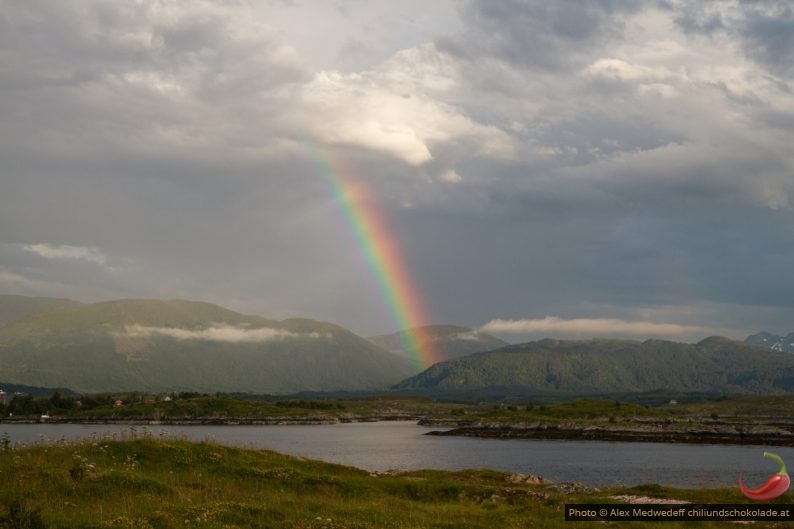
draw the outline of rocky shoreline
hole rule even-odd
[[[599,441],[722,444],[784,446],[794,446],[794,432],[776,426],[758,425],[752,428],[737,428],[729,426],[711,426],[699,425],[682,427],[678,425],[631,427],[606,427],[584,424],[544,424],[540,423],[515,425],[500,423],[478,423],[467,425],[460,425],[449,430],[428,432],[427,435],[444,436],[457,436],[508,439],[576,440]],[[443,426],[441,424],[431,424],[427,421],[425,425]]]

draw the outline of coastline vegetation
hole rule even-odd
[[[449,413],[458,408],[458,404],[438,402],[428,398],[403,396],[385,396],[353,398],[321,398],[283,397],[187,393],[158,394],[132,393],[123,393],[65,396],[57,392],[50,397],[35,397],[31,395],[16,395],[4,406],[0,406],[0,418],[6,419],[35,418],[45,415],[52,418],[79,421],[84,419],[129,420],[166,420],[227,418],[240,419],[294,418],[317,418],[336,419],[348,417],[379,417],[392,418],[425,416],[435,413]]]
[[[26,447],[5,445],[0,452],[0,526],[8,528],[51,529],[82,528],[86,529],[127,528],[160,529],[196,527],[211,529],[253,528],[350,529],[381,528],[548,528],[565,526],[564,503],[624,503],[630,498],[643,496],[663,500],[674,499],[700,503],[746,503],[737,489],[675,489],[653,485],[625,488],[588,489],[576,484],[531,483],[521,477],[488,470],[391,472],[374,474],[360,469],[298,458],[262,450],[251,450],[152,437],[144,433],[124,439],[93,438],[77,443],[38,444]],[[693,527],[692,523],[625,522],[620,527],[665,528]],[[602,527],[604,523],[578,522],[577,527]],[[773,523],[755,523],[755,527],[778,527]],[[716,527],[720,524],[700,522],[700,527]]]
[[[686,403],[669,402],[661,405],[650,405],[604,398],[579,398],[558,402],[498,402],[466,403],[436,400],[426,397],[386,394],[375,396],[338,398],[326,397],[289,397],[186,393],[157,394],[125,393],[82,395],[64,395],[56,391],[51,397],[37,397],[27,394],[18,394],[0,404],[0,420],[38,419],[42,416],[69,421],[93,420],[124,421],[130,420],[155,421],[202,419],[316,419],[320,420],[415,419],[421,418],[431,422],[469,423],[478,422],[513,424],[536,422],[586,424],[614,424],[630,422],[675,422],[736,424],[769,421],[777,422],[790,420],[790,410],[794,408],[794,395],[716,397],[711,400]]]

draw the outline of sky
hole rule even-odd
[[[93,301],[128,297],[199,299],[275,319],[303,317],[335,322],[365,336],[398,330],[327,174],[364,186],[430,323],[465,325],[515,341],[546,336],[660,338],[691,342],[716,333],[739,339],[759,331],[794,332],[794,10],[789,2],[657,0],[527,1],[511,0],[315,0],[229,1],[0,0],[0,292]]]

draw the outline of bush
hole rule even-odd
[[[28,506],[18,500],[13,500],[8,505],[8,509],[9,513],[5,523],[4,527],[8,529],[47,529],[41,517],[39,510]]]

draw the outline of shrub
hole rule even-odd
[[[40,511],[30,507],[18,500],[13,500],[8,505],[8,509],[9,513],[5,523],[4,527],[8,529],[46,529],[46,526],[41,518]]]

